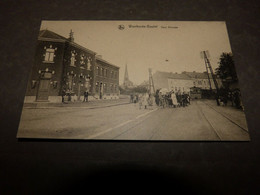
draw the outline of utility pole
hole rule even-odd
[[[154,94],[155,92],[154,84],[152,76],[152,70],[153,69],[149,68],[149,84],[148,89],[150,94]],[[153,93],[152,91],[153,89]]]
[[[209,72],[210,71],[212,78],[213,81],[216,89],[216,101],[218,106],[220,105],[218,97],[219,97],[219,89],[218,84],[216,80],[215,75],[213,72],[213,70],[209,60],[208,57],[209,54],[208,51],[202,51],[201,53],[201,57],[204,59],[207,73],[209,81],[210,89],[212,91],[211,83],[210,79]]]

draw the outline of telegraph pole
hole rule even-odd
[[[149,68],[149,84],[148,89],[150,94],[154,94],[155,92],[154,84],[152,76],[152,70],[153,69]],[[153,93],[152,91],[153,89]]]
[[[219,89],[218,84],[216,80],[215,75],[214,75],[212,67],[208,58],[209,53],[207,52],[209,51],[202,51],[201,54],[202,58],[204,59],[207,73],[210,86],[210,90],[212,91],[211,83],[210,79],[209,72],[210,71],[212,78],[213,81],[216,89],[216,101],[218,106],[220,105],[218,97],[219,97]]]

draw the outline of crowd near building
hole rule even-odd
[[[29,79],[25,97],[25,102],[45,101],[54,102],[61,102],[63,98],[69,101],[82,101],[84,98],[84,93],[88,92],[89,95],[89,99],[115,99],[119,98],[119,67],[110,63],[105,60],[95,52],[80,45],[74,42],[73,32],[71,31],[68,39],[51,31],[47,30],[42,30],[39,34],[36,48],[35,59]]]
[[[207,72],[194,72],[196,71],[190,72],[175,73],[169,72],[163,72],[157,71],[157,72],[153,74],[153,77],[155,89],[159,89],[164,88],[170,91],[174,91],[175,93],[179,92],[184,93],[182,92],[190,93],[191,89],[195,89],[193,88],[204,90],[216,90],[216,88],[214,84],[213,79],[211,75],[207,74]],[[216,79],[219,87],[223,86],[222,85],[221,80],[217,78]]]

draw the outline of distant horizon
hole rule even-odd
[[[65,37],[69,37],[70,29],[74,32],[75,43],[94,51],[104,59],[110,63],[120,67],[119,74],[120,76],[119,81],[120,85],[123,83],[126,63],[127,65],[129,78],[136,86],[149,79],[148,69],[151,68],[153,74],[157,71],[178,73],[195,71],[201,73],[206,71],[204,60],[200,58],[200,51],[209,50],[211,64],[214,71],[218,67],[218,63],[220,56],[223,52],[232,54],[225,22],[206,22],[200,21],[196,22],[166,21],[42,21],[40,30],[47,29]]]

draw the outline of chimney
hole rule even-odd
[[[74,42],[74,33],[71,29],[69,36],[69,41]]]

